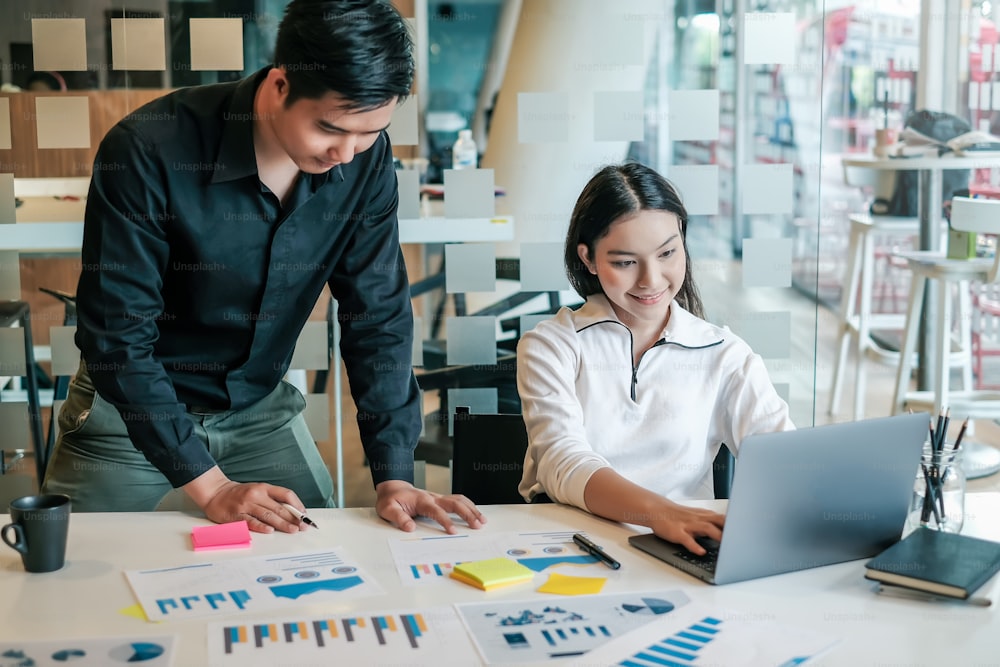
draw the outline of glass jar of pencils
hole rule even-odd
[[[962,449],[952,447],[951,443],[940,443],[935,447],[929,442],[925,444],[916,478],[903,536],[922,526],[931,529],[954,533],[960,532],[964,522],[964,507],[966,487],[966,476],[962,466]]]

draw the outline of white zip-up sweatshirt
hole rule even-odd
[[[760,356],[732,332],[695,317],[673,301],[669,321],[657,343],[644,353],[637,366],[633,367],[632,336],[603,295],[592,295],[578,311],[562,308],[556,315],[523,335],[518,347],[517,383],[529,439],[519,491],[527,500],[544,491],[553,500],[587,509],[583,492],[593,472],[609,466],[629,480],[674,501],[713,498],[712,461],[724,442],[735,452],[748,434],[794,429],[786,403],[776,393]]]

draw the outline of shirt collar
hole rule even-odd
[[[258,175],[253,139],[254,100],[257,90],[271,68],[269,65],[238,83],[223,117],[222,136],[216,158],[211,183],[225,182]],[[310,175],[310,191],[314,192],[334,176],[338,182],[345,180],[339,164],[325,173]]]
[[[253,143],[253,104],[256,91],[271,67],[266,67],[239,82],[230,100],[228,108],[224,110],[222,135],[217,154],[211,182],[216,183],[234,180],[257,174],[257,168]]]
[[[692,348],[698,348],[718,344],[724,340],[722,329],[711,324],[687,311],[674,300],[671,304],[671,315],[667,325],[661,333],[661,337],[668,342]],[[581,331],[597,323],[610,321],[621,323],[605,295],[595,294],[588,297],[586,303],[574,313],[574,320],[577,331]]]

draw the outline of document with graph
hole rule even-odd
[[[499,600],[492,602],[460,604],[456,606],[485,663],[539,663],[553,660],[578,658],[592,649],[628,632],[658,619],[671,616],[690,602],[688,596],[680,590],[653,590],[644,592],[564,597],[536,597],[526,600]],[[591,662],[587,653],[586,664],[601,664]]]
[[[587,654],[587,663],[628,667],[661,667],[665,664],[681,666],[690,665],[725,665],[729,667],[782,667],[801,664],[828,650],[838,642],[839,638],[807,629],[789,626],[774,622],[770,616],[730,610],[713,609],[702,604],[692,603],[677,613],[660,617],[653,622],[618,637]]]
[[[246,610],[258,611],[312,603],[337,602],[345,599],[384,594],[383,590],[341,546],[333,549],[311,552],[301,552],[235,559],[146,570],[130,570],[125,573],[132,590],[150,621],[174,620],[209,615],[229,614]]]
[[[173,649],[177,637],[158,635],[145,636],[54,639],[35,641],[18,641],[0,640],[0,667],[62,667],[70,663],[73,667],[106,667],[113,665],[141,662],[145,667],[170,667],[173,663]]]
[[[446,606],[414,609],[301,617],[287,616],[266,621],[245,622],[214,622],[207,627],[209,664],[213,667],[272,667],[279,665],[411,665],[427,664],[466,667],[479,663],[476,652],[453,607]]]
[[[565,574],[608,577],[614,575],[596,557],[581,550],[572,540],[575,531],[504,532],[496,533],[482,532],[451,535],[411,536],[389,538],[389,546],[402,583],[409,586],[445,583],[452,585],[457,583],[448,577],[455,565],[464,562],[504,557],[509,558],[545,576],[554,572]]]

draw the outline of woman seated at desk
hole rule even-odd
[[[524,335],[518,347],[518,384],[529,440],[520,492],[528,500],[541,493],[609,519],[648,526],[661,537],[699,554],[705,553],[694,537],[720,538],[725,517],[712,511],[686,507],[673,501],[713,498],[712,461],[724,442],[735,447],[749,434],[793,429],[787,404],[776,394],[760,356],[731,331],[705,322],[686,247],[687,213],[674,187],[655,171],[638,163],[604,167],[585,187],[574,208],[565,245],[565,264],[571,284],[587,302],[576,311],[566,308]]]

